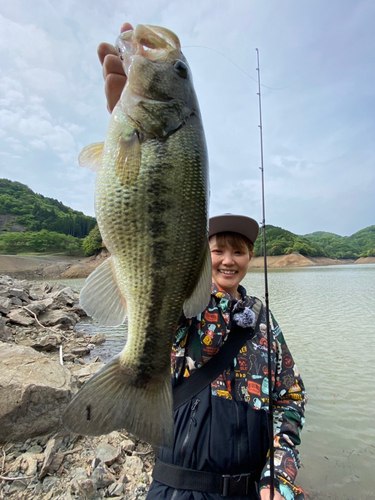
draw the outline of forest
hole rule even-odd
[[[103,247],[102,239],[95,218],[69,208],[59,201],[34,192],[24,184],[0,178],[0,253],[36,253],[50,252],[89,256],[99,252]],[[335,259],[356,259],[360,257],[375,256],[375,225],[360,230],[350,236],[342,236],[327,232],[316,232],[304,235],[297,235],[287,230],[267,224],[266,229],[267,255],[284,255],[297,252],[308,257],[327,257]],[[254,248],[255,256],[263,255],[262,229]]]

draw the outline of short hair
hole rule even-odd
[[[245,253],[247,250],[250,254],[253,251],[254,245],[248,238],[238,233],[234,232],[220,232],[222,233],[217,233],[211,236],[210,239],[214,236],[216,236],[216,240],[219,247],[223,247],[227,244],[233,248]]]

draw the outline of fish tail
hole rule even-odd
[[[155,378],[142,387],[137,387],[126,374],[126,367],[121,362],[119,356],[116,356],[84,385],[74,397],[67,407],[62,418],[64,426],[70,431],[77,434],[96,436],[109,433],[115,430],[124,429],[138,438],[156,446],[172,444],[173,432],[172,399],[169,366],[163,377]]]

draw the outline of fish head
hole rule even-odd
[[[182,53],[178,37],[171,31],[161,27],[146,25],[138,25],[134,30],[130,30],[121,34],[116,43],[116,48],[122,61],[124,71],[127,77],[127,81],[121,97],[119,103],[125,113],[145,135],[152,137],[159,136],[167,136],[182,126],[193,113],[200,115],[193,86],[191,73],[185,57]]]

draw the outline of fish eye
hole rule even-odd
[[[180,60],[177,60],[174,65],[175,70],[176,70],[180,77],[185,78],[189,77],[188,76],[188,68],[187,64]]]

